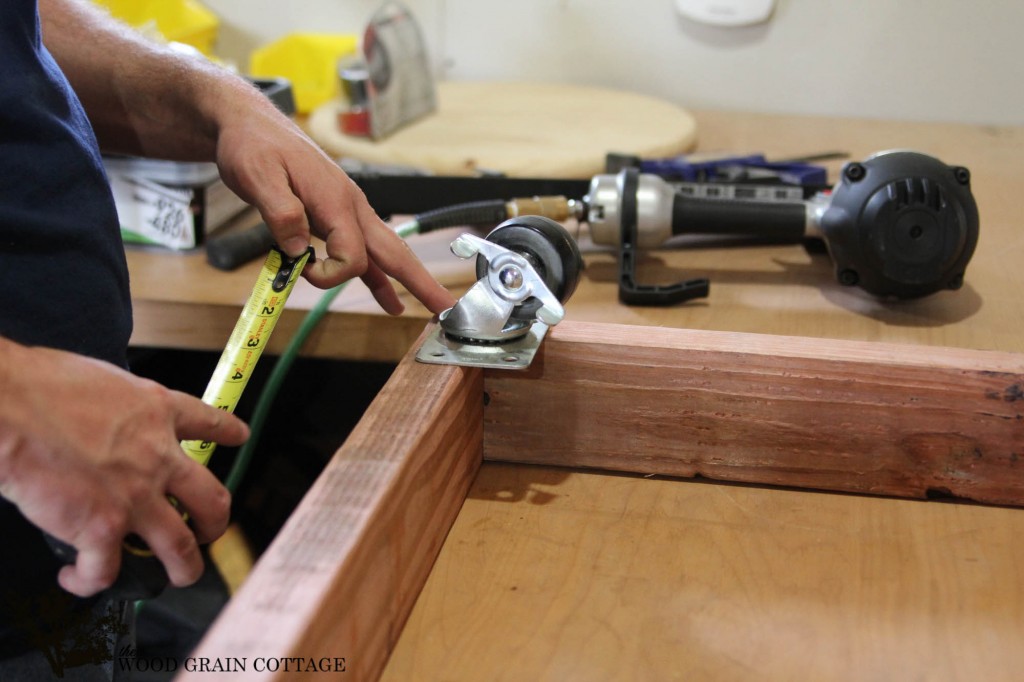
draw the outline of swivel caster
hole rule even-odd
[[[451,245],[453,253],[462,258],[476,257],[477,282],[452,308],[440,314],[438,328],[417,352],[418,361],[437,364],[457,364],[501,368],[523,368],[528,367],[548,328],[560,322],[564,315],[563,305],[575,290],[584,264],[575,242],[562,226],[549,219],[536,216],[524,216],[511,219],[498,226],[485,239],[469,234],[460,235]]]

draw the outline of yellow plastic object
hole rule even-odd
[[[358,37],[354,35],[296,33],[288,35],[253,52],[250,59],[250,76],[258,78],[275,77],[286,77],[291,83],[298,113],[306,114],[339,95],[340,87],[336,64],[340,58],[355,54],[358,46]]]
[[[143,31],[152,30],[153,24],[162,37],[168,41],[180,42],[193,46],[205,55],[212,56],[220,21],[210,10],[194,0],[93,0],[96,4],[109,10],[112,15]]]

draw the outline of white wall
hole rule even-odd
[[[1024,1],[1005,0],[780,0],[770,23],[731,30],[698,25],[677,16],[673,0],[405,0],[422,25],[441,77],[453,80],[516,80],[578,83],[627,89],[661,97],[688,107],[1001,124],[1024,124]],[[220,52],[244,66],[250,49],[293,31],[358,33],[381,0],[203,0],[222,20]]]

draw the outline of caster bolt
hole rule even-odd
[[[512,292],[522,288],[524,280],[522,272],[517,268],[511,266],[507,266],[500,271],[499,275],[499,279],[504,287]]]

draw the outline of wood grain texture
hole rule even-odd
[[[678,105],[653,97],[623,90],[567,84],[507,82],[443,82],[438,84],[438,111],[379,141],[342,134],[337,125],[338,101],[325,104],[312,113],[305,126],[313,139],[332,155],[376,163],[406,165],[444,175],[470,175],[483,171],[498,171],[513,177],[585,177],[604,172],[606,152],[612,151],[654,158],[689,152],[697,138],[697,125],[690,112]]]
[[[1019,680],[1024,664],[1024,511],[1010,508],[816,492],[485,462],[382,677],[382,682],[692,682],[773,682],[818,681],[841,682]]]
[[[490,460],[587,467],[634,472],[911,497],[949,495],[993,504],[1024,505],[1024,355],[748,334],[660,329],[566,322],[555,328],[543,345],[541,359],[525,373],[489,371],[484,376],[489,402],[484,414],[484,457]]]
[[[373,680],[379,675],[466,495],[481,462],[482,378],[479,370],[421,365],[410,358],[402,363],[316,482],[193,654],[194,659],[244,659],[249,666],[231,679],[308,679],[303,670],[261,674],[254,665],[257,659],[292,657],[346,659],[344,679]],[[186,672],[184,681],[200,677]]]

